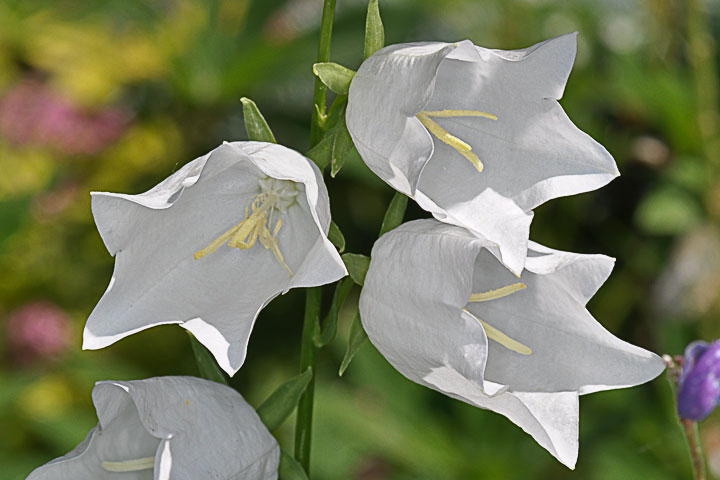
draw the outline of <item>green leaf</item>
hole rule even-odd
[[[200,375],[202,378],[223,384],[228,385],[228,380],[224,373],[218,365],[211,353],[198,341],[192,333],[187,332],[189,336],[196,362]]]
[[[406,209],[408,197],[399,192],[396,192],[386,212],[380,231],[380,236],[381,236],[397,227],[402,223]]]
[[[366,59],[379,50],[384,46],[385,40],[383,24],[380,16],[378,0],[370,0],[368,6],[366,21],[365,35],[364,52],[364,59]]]
[[[280,426],[292,412],[297,405],[300,398],[305,391],[312,378],[312,368],[308,367],[304,372],[294,377],[287,381],[275,390],[263,403],[257,410],[258,415],[269,430],[273,430]]]
[[[362,286],[364,282],[370,262],[370,257],[359,254],[345,253],[341,257],[347,268],[350,276],[357,285]]]
[[[349,155],[355,147],[353,143],[345,122],[345,118],[343,116],[338,124],[331,159],[331,177],[335,177],[343,167]]]
[[[334,221],[331,220],[328,236],[330,240],[338,249],[339,253],[343,253],[346,245],[345,239],[342,233],[339,228]]]
[[[291,456],[288,452],[281,448],[281,452],[278,471],[280,480],[308,480],[308,478],[300,463]]]
[[[329,129],[324,138],[310,150],[305,155],[312,159],[318,166],[321,170],[331,164],[331,176],[335,177],[342,168],[348,158],[352,155],[359,155],[354,146],[345,122],[344,111],[344,104],[334,112],[332,107],[327,117],[326,126],[336,122],[333,127]]]
[[[317,327],[314,337],[314,342],[317,348],[323,348],[334,340],[337,334],[337,325],[339,313],[350,291],[354,285],[354,280],[350,277],[344,277],[337,285],[333,297],[329,312],[323,324],[322,331]]]
[[[345,111],[347,104],[348,99],[347,95],[338,95],[333,102],[325,117],[325,121],[324,130],[328,131],[337,125],[341,118],[345,117]]]
[[[249,139],[253,141],[261,141],[273,143],[277,143],[275,137],[265,119],[254,102],[248,98],[244,97],[240,99],[243,106],[243,114],[246,131]]]
[[[335,140],[334,134],[325,136],[322,140],[307,152],[306,156],[315,162],[318,167],[322,170],[331,162],[332,153]]]
[[[347,95],[348,93],[350,84],[356,72],[339,64],[332,62],[323,62],[313,64],[313,72],[327,88],[339,95]]]
[[[360,313],[358,312],[355,317],[352,324],[349,336],[346,352],[345,354],[338,372],[339,376],[343,375],[353,358],[368,338],[361,321]]]

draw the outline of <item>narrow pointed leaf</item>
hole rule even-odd
[[[327,88],[339,95],[347,95],[351,81],[356,72],[343,66],[333,62],[324,62],[322,63],[317,63],[313,65],[313,72]]]
[[[329,165],[331,161],[333,148],[335,139],[334,133],[326,136],[321,141],[308,151],[305,155],[316,163],[317,166],[322,170]]]
[[[405,213],[408,197],[399,192],[396,192],[387,210],[381,227],[380,236],[381,236],[397,227],[402,223]]]
[[[263,403],[257,410],[258,414],[263,422],[269,430],[274,430],[282,424],[297,406],[298,402],[308,385],[312,377],[312,369],[309,368],[302,373],[290,379],[275,390]]]
[[[223,384],[228,385],[227,377],[218,365],[211,353],[198,341],[192,333],[188,332],[196,363],[201,377],[208,380]]]
[[[334,340],[337,334],[337,325],[339,313],[348,295],[354,284],[354,280],[350,277],[346,277],[339,282],[336,287],[329,312],[323,324],[322,331],[318,328],[314,338],[315,345],[319,348],[326,346]]]
[[[368,6],[366,21],[365,35],[364,52],[364,58],[366,59],[383,47],[385,42],[384,29],[380,15],[378,0],[370,0]]]
[[[347,105],[348,99],[347,95],[338,95],[336,97],[327,113],[325,120],[325,130],[329,131],[339,123],[340,119],[344,119]]]
[[[345,253],[341,257],[348,271],[351,278],[357,285],[362,286],[364,282],[370,262],[370,257],[359,254]]]
[[[246,131],[249,139],[253,141],[261,141],[273,143],[277,143],[275,137],[265,119],[254,102],[248,98],[244,97],[240,99],[243,106],[243,114]]]
[[[359,311],[353,321],[350,332],[348,342],[347,349],[338,372],[339,376],[343,375],[355,355],[366,341],[368,337],[364,329],[363,328]]]
[[[278,472],[280,480],[308,480],[307,475],[300,464],[286,451],[282,448],[281,452]]]
[[[339,228],[334,221],[331,220],[330,228],[328,233],[328,237],[333,244],[337,247],[339,252],[341,253],[344,251],[346,243],[343,235]]]
[[[335,177],[340,170],[341,170],[354,147],[351,137],[347,128],[343,117],[338,124],[335,136],[335,140],[331,160],[331,177]]]

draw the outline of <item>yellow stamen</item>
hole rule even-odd
[[[498,117],[496,115],[484,112],[472,110],[442,110],[438,111],[423,111],[422,113],[429,117],[447,118],[450,117],[480,117],[487,118],[493,120],[498,120]]]
[[[274,210],[277,197],[271,194],[260,193],[249,202],[245,209],[245,219],[221,235],[207,247],[195,253],[193,257],[197,260],[215,252],[225,243],[231,248],[248,249],[252,248],[259,238],[265,248],[271,250],[277,260],[292,276],[293,272],[287,264],[279,248],[279,244],[276,237],[283,223],[281,217],[277,222],[272,233],[269,228]],[[268,210],[270,210],[270,219],[268,219]]]
[[[532,354],[532,349],[525,345],[513,339],[494,327],[485,322],[474,315],[466,309],[463,310],[477,320],[482,325],[487,337],[499,343],[510,350],[523,355],[528,355]]]
[[[419,121],[427,128],[430,133],[434,135],[441,141],[452,147],[474,165],[478,172],[482,172],[484,167],[478,156],[472,151],[472,147],[467,143],[451,134],[430,118],[433,117],[444,118],[470,116],[468,117],[481,117],[493,120],[497,120],[497,116],[484,112],[472,110],[440,110],[438,111],[422,111],[416,115]]]
[[[470,296],[469,302],[482,302],[501,298],[509,295],[518,291],[526,288],[526,285],[522,283],[515,283],[494,290],[490,290],[486,292],[477,293]]]
[[[116,462],[105,461],[101,462],[102,469],[112,472],[132,472],[154,468],[155,457],[147,457],[143,458]]]

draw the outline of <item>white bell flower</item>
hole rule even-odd
[[[134,381],[99,381],[91,394],[100,423],[88,433],[85,440],[70,452],[36,469],[28,476],[26,480],[93,480],[109,478],[127,480],[188,480],[207,479],[230,480],[277,480],[280,448],[255,411],[238,392],[224,385],[193,377],[159,377]]]
[[[370,169],[397,190],[411,197],[441,221],[465,227],[491,241],[496,255],[514,272],[519,274],[523,267],[533,209],[549,199],[594,190],[606,184],[619,174],[612,156],[599,144],[572,123],[559,103],[576,55],[576,34],[567,34],[522,50],[504,51],[479,47],[466,40],[458,43],[416,43],[392,45],[377,52],[361,65],[350,86],[346,120],[348,129],[361,156]]]
[[[434,220],[417,220],[400,226],[376,242],[360,299],[360,312],[363,325],[371,341],[392,365],[410,380],[472,405],[500,413],[519,426],[565,465],[574,469],[578,450],[578,396],[603,390],[633,386],[649,381],[663,371],[664,363],[657,355],[618,339],[602,327],[585,308],[587,302],[610,274],[614,260],[602,255],[584,255],[558,251],[530,242],[525,270],[519,280],[487,250],[489,242],[460,227],[444,224]]]
[[[93,192],[92,209],[99,232],[109,252],[116,257],[115,268],[109,287],[90,316],[84,330],[83,349],[100,349],[136,332],[158,325],[175,323],[192,332],[213,354],[222,368],[232,376],[243,364],[251,331],[260,310],[276,296],[292,288],[316,286],[333,282],[346,275],[346,269],[338,253],[326,236],[330,222],[329,198],[320,171],[309,159],[286,147],[265,142],[235,142],[224,144],[202,157],[196,159],[147,192],[137,195]]]

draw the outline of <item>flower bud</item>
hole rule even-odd
[[[693,342],[687,346],[684,355],[683,369],[679,379],[677,403],[678,414],[682,418],[697,421],[704,420],[716,407],[720,394],[720,339],[710,344],[700,341]]]

